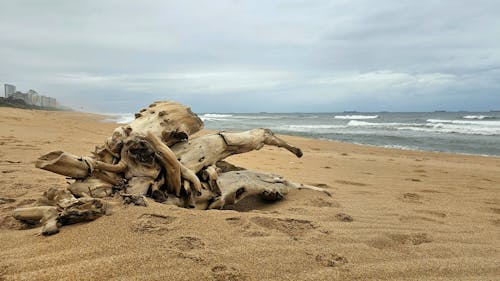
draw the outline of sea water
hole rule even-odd
[[[394,113],[380,112],[382,113],[255,113],[251,114],[231,113],[204,113],[198,114],[205,124],[205,129],[216,130],[239,131],[257,128],[268,128],[279,134],[302,136],[312,138],[403,149],[436,151],[458,153],[500,156],[500,112],[481,112],[477,113],[463,112]],[[125,123],[132,120],[133,115],[123,115],[121,122]]]

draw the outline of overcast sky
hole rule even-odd
[[[98,112],[134,112],[155,100],[174,100],[188,104],[197,112],[328,112],[349,110],[368,111],[384,111],[483,110],[500,109],[500,1],[431,0],[357,1],[344,0],[334,1],[307,0],[301,1],[213,1],[103,1],[44,1],[0,0],[0,83],[14,83],[22,92],[32,88],[77,109]]]

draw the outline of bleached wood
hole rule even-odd
[[[292,189],[309,189],[330,194],[325,189],[291,182],[277,175],[245,170],[222,161],[229,156],[261,149],[265,145],[269,145],[284,148],[298,157],[302,156],[301,150],[278,137],[270,130],[262,128],[241,132],[220,132],[190,139],[190,135],[200,130],[203,126],[202,121],[189,108],[174,102],[156,102],[136,114],[136,119],[128,125],[118,127],[102,146],[97,146],[91,157],[79,157],[60,151],[55,151],[40,157],[36,163],[37,167],[75,179],[66,189],[50,188],[39,201],[40,206],[16,209],[13,214],[17,219],[41,221],[42,225],[42,234],[56,234],[60,225],[96,219],[108,212],[108,201],[112,198],[123,198],[124,202],[147,206],[144,196],[149,196],[160,202],[187,208],[206,209],[222,208],[229,204],[234,204],[249,196],[260,196],[267,200],[277,200],[282,198]]]

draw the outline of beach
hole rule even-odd
[[[40,228],[27,226],[12,218],[12,212],[16,207],[31,206],[50,187],[67,185],[64,177],[35,168],[34,162],[39,156],[54,150],[61,150],[77,155],[88,155],[109,136],[117,124],[102,122],[105,116],[72,112],[59,112],[0,108],[0,280],[335,280],[499,280],[500,270],[500,158],[468,155],[393,149],[288,136],[282,138],[303,149],[304,157],[298,158],[283,149],[271,147],[228,158],[229,162],[249,169],[279,174],[293,181],[327,188],[333,196],[309,190],[293,190],[281,201],[269,203],[256,199],[247,199],[225,210],[191,210],[152,202],[146,207],[130,206],[116,207],[114,213],[91,222],[64,226],[58,234],[47,237],[39,235]]]

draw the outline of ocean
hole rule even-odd
[[[352,143],[412,150],[421,150],[494,156],[500,156],[500,112],[439,112],[417,113],[364,113],[350,112],[348,113],[259,113],[247,114],[233,113],[229,114],[211,113],[198,114],[205,124],[206,129],[215,130],[240,131],[262,127],[271,129],[276,133]],[[122,124],[131,121],[132,115],[120,115]]]

